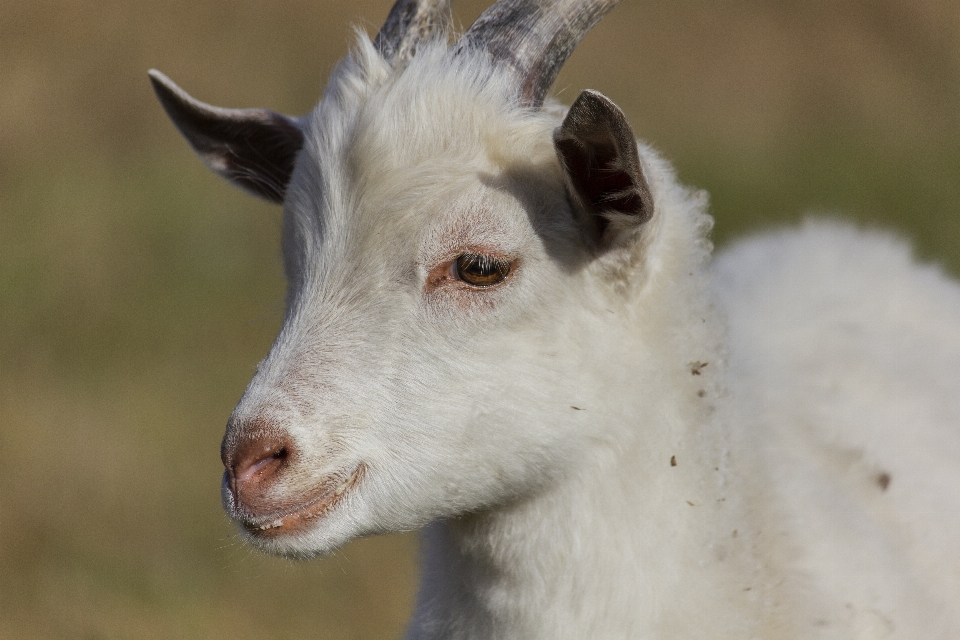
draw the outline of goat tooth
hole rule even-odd
[[[279,518],[269,523],[265,523],[259,526],[259,530],[267,530],[271,528],[277,528],[283,526],[283,519]]]

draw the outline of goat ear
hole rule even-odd
[[[596,91],[583,91],[569,110],[562,124],[554,133],[554,142],[558,157],[564,171],[569,193],[580,207],[589,235],[601,249],[613,245],[619,233],[628,228],[635,228],[651,219],[654,210],[653,199],[641,167],[635,137],[622,111],[608,98]]]
[[[298,120],[268,110],[258,109],[226,109],[211,106],[194,99],[159,71],[149,70],[149,76],[155,92],[165,111],[192,147],[208,167],[234,184],[257,196],[281,204],[292,173],[296,156],[303,145],[304,136]]]

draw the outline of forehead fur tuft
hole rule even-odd
[[[421,45],[416,56],[402,69],[394,70],[382,60],[366,35],[359,32],[356,45],[334,74],[312,119],[311,128],[319,155],[344,158],[344,154],[375,171],[390,168],[377,165],[411,166],[441,158],[470,159],[480,152],[494,168],[524,158],[533,161],[552,159],[554,155],[550,135],[558,122],[556,113],[525,108],[520,105],[513,79],[493,62],[484,50],[476,50],[455,54],[445,40],[434,40]]]

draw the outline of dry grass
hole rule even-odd
[[[0,638],[385,638],[398,636],[413,600],[415,536],[398,536],[359,541],[332,558],[299,565],[256,555],[238,543],[217,504],[221,426],[278,327],[283,286],[277,252],[278,211],[230,190],[204,171],[164,118],[146,83],[145,69],[156,65],[204,100],[231,106],[264,106],[298,114],[311,107],[324,77],[349,42],[348,23],[378,24],[388,7],[372,0],[193,2],[182,0],[76,3],[63,0],[0,1],[0,453]],[[809,208],[841,212],[865,223],[895,228],[914,240],[921,254],[960,274],[960,15],[953,0],[639,2],[628,0],[583,43],[556,85],[567,102],[586,86],[606,91],[626,109],[638,132],[675,160],[684,181],[711,190],[720,241],[746,229],[799,218]],[[471,0],[458,8],[463,23],[477,16],[483,5]]]

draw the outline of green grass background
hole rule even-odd
[[[50,638],[390,638],[399,636],[412,605],[417,540],[412,534],[357,541],[328,559],[298,564],[261,556],[241,544],[220,510],[218,444],[226,418],[278,328],[284,287],[278,253],[279,210],[236,192],[206,171],[167,121],[151,93],[144,71],[155,65],[203,100],[226,106],[263,106],[298,115],[311,108],[329,71],[349,43],[351,22],[376,30],[389,8],[381,2],[336,0],[127,0],[0,0],[0,639]],[[674,161],[683,181],[711,191],[717,242],[819,211],[899,232],[914,243],[920,256],[960,275],[960,9],[955,0],[733,0],[626,1],[587,37],[554,86],[556,95],[570,103],[582,88],[601,89],[624,108],[638,133]],[[469,23],[483,8],[481,1],[465,0],[456,8],[460,23]]]

